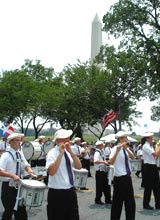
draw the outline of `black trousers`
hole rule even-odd
[[[90,159],[83,159],[81,161],[82,165],[82,169],[83,168],[88,170],[88,177],[91,177],[90,166]]]
[[[160,208],[160,181],[159,176],[158,169],[156,165],[146,164],[144,164],[144,193],[143,202],[143,206],[148,206],[151,198],[151,196],[152,190],[155,200],[155,206],[156,208]]]
[[[27,216],[26,207],[24,206],[20,207],[19,206],[17,211],[15,211],[13,210],[15,205],[17,193],[17,191],[14,187],[10,187],[9,184],[9,182],[4,182],[2,183],[1,194],[1,198],[4,209],[3,215],[2,216],[2,220],[10,220],[12,219],[12,215],[14,214],[15,220],[27,220]]]
[[[48,220],[79,220],[79,213],[77,196],[76,192],[74,188],[68,189],[52,189],[50,188],[48,192],[48,196],[47,201],[48,199],[47,212]]]
[[[135,204],[133,188],[132,181],[130,176],[124,175],[126,176],[114,177],[113,184],[114,189],[113,192],[113,200],[111,210],[111,220],[120,220],[123,204],[124,203],[125,208],[126,220],[135,220]]]
[[[111,189],[110,185],[108,185],[107,173],[103,171],[96,171],[96,177],[95,175],[96,183],[96,193],[95,202],[97,201],[101,201],[102,194],[104,194],[105,198],[105,203],[110,202],[111,200]]]

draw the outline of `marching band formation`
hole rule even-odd
[[[28,220],[26,207],[37,207],[42,206],[45,189],[48,189],[47,204],[47,220],[80,220],[77,194],[76,189],[84,190],[88,190],[87,186],[87,178],[92,177],[90,167],[93,163],[95,171],[95,203],[99,205],[111,204],[111,209],[110,220],[120,220],[122,209],[124,204],[126,216],[126,220],[135,220],[136,206],[134,196],[134,190],[132,182],[131,172],[135,172],[137,176],[141,175],[142,179],[141,187],[144,187],[143,202],[143,208],[151,210],[154,209],[160,209],[160,179],[159,175],[160,161],[160,141],[155,145],[153,137],[154,133],[146,133],[143,135],[140,143],[135,143],[134,146],[130,146],[128,140],[129,133],[120,130],[115,136],[116,142],[98,140],[93,147],[88,147],[87,143],[83,141],[79,137],[75,137],[73,141],[69,140],[72,134],[72,130],[60,129],[55,134],[54,140],[47,140],[45,136],[41,136],[37,139],[30,142],[25,140],[25,135],[18,133],[13,133],[0,142],[0,178],[2,183],[1,194],[1,199],[4,209],[2,220],[11,220],[13,213],[15,220]],[[153,191],[155,207],[150,206],[151,195]],[[111,186],[113,186],[113,192],[111,195]],[[101,200],[104,195],[104,201]]]

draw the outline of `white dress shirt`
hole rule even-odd
[[[154,164],[155,165],[156,164],[156,160],[154,156],[152,154],[155,152],[153,146],[152,146],[147,142],[146,141],[142,148],[143,157],[144,163],[145,164]]]
[[[60,189],[68,189],[72,187],[73,187],[70,183],[67,169],[66,162],[64,155],[63,156],[60,163],[59,167],[56,173],[52,176],[49,175],[48,186],[49,188]],[[46,160],[46,169],[48,169],[51,163],[53,163],[57,158],[60,153],[59,148],[60,147],[56,146],[48,152]],[[73,160],[69,153],[66,151],[67,154],[70,160],[71,164],[72,166],[73,164]],[[74,172],[73,175],[74,177]],[[72,171],[73,173],[73,170]]]
[[[94,152],[94,167],[96,171],[105,171],[106,170],[105,167],[107,165],[103,164],[96,164],[95,162],[98,161],[103,161],[104,159],[103,151],[99,149],[96,149],[95,154]]]
[[[80,152],[85,151],[83,150],[85,149],[80,146],[76,144],[74,144],[71,148],[74,153],[75,154],[77,154],[75,155],[82,153]]]
[[[28,162],[26,160],[23,153],[20,151],[18,151],[20,155],[20,159],[17,160],[16,154],[16,152],[11,146],[10,148],[6,150],[11,152],[11,154],[8,152],[4,152],[0,158],[0,169],[6,171],[10,173],[12,173],[16,174],[16,171],[17,161],[19,162],[19,170],[20,168],[19,172],[22,173],[23,173],[23,172],[25,168],[25,167],[30,166]],[[10,179],[10,177],[1,177],[1,180],[4,181],[9,181]]]
[[[114,164],[114,176],[118,177],[120,176],[127,175],[127,173],[125,163],[125,158],[124,153],[122,148],[120,151],[119,151]],[[117,148],[117,146],[115,146],[111,149],[111,153],[109,158],[111,158],[115,155]],[[130,161],[128,156],[128,161],[130,169],[131,171],[131,166]],[[125,153],[128,155],[128,152]]]

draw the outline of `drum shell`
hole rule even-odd
[[[43,151],[46,155],[54,146],[54,144],[52,140],[47,140],[43,145]]]
[[[21,206],[23,205],[31,207],[38,207],[42,205],[44,195],[44,191],[46,187],[47,186],[43,183],[39,181],[33,180],[22,180],[21,184],[20,195],[20,199],[21,197],[19,204]],[[33,184],[34,182],[34,186]],[[35,184],[36,182],[36,186]]]
[[[134,171],[140,171],[142,167],[142,160],[130,160],[131,166],[131,170]]]
[[[38,160],[42,154],[42,147],[40,143],[38,142],[26,142],[28,141],[24,142],[22,146],[22,150],[24,155],[27,160]]]
[[[43,166],[35,166],[37,167],[32,167],[32,171],[33,170],[35,175],[39,176],[43,175],[42,176],[46,177],[47,175],[47,171],[45,167]]]
[[[78,169],[73,169],[74,175],[75,177],[74,182],[74,186],[78,188],[85,188],[87,183],[88,174],[88,170],[81,168],[83,169],[77,170]]]

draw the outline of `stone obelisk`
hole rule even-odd
[[[98,14],[96,14],[92,22],[91,40],[91,60],[92,62],[95,57],[96,56],[97,56],[100,51],[100,47],[102,46],[102,24],[98,16]]]

